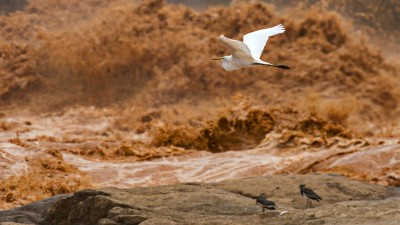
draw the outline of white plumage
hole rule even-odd
[[[282,65],[275,65],[261,60],[260,57],[269,37],[280,33],[284,33],[285,29],[282,24],[280,24],[274,27],[260,30],[249,33],[243,36],[243,42],[227,38],[223,34],[219,38],[220,41],[230,48],[232,55],[218,58],[212,60],[222,60],[222,65],[224,69],[229,71],[234,70],[253,65],[263,65],[276,67],[284,69],[289,69],[289,67]]]

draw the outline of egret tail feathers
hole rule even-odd
[[[270,66],[279,68],[284,69],[291,69],[291,68],[285,65],[276,65],[268,63],[253,63],[253,65],[259,65]]]
[[[284,69],[291,69],[291,68],[285,65],[274,65],[272,66]]]

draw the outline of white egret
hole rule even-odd
[[[219,40],[231,49],[232,55],[216,58],[211,60],[222,60],[222,65],[225,70],[230,71],[239,69],[245,67],[255,65],[262,65],[276,67],[284,69],[290,69],[288,66],[271,64],[271,63],[263,61],[260,58],[262,52],[267,42],[269,37],[284,32],[285,30],[284,26],[280,24],[274,27],[260,30],[249,33],[243,36],[243,42],[227,38],[223,35],[219,36]]]

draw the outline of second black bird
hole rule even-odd
[[[272,201],[267,200],[265,196],[265,193],[260,193],[259,197],[257,197],[256,202],[256,204],[260,206],[261,207],[263,212],[266,210],[264,209],[275,210],[276,204]]]
[[[309,204],[311,208],[312,206],[311,200],[314,200],[318,202],[323,199],[312,190],[308,188],[306,188],[304,184],[302,184],[298,187],[300,187],[300,192],[302,196],[307,198],[306,208],[307,208]]]

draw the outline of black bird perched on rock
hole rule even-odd
[[[266,210],[264,209],[275,210],[276,204],[272,201],[267,200],[265,196],[265,193],[260,193],[259,197],[257,197],[256,202],[257,205],[261,207],[263,212]]]
[[[320,202],[318,201],[323,199],[312,190],[308,188],[306,188],[304,184],[302,184],[298,187],[300,187],[300,192],[303,197],[307,197],[307,201],[306,208],[307,208],[309,204],[311,208],[312,206],[311,200],[317,200],[315,201]]]

